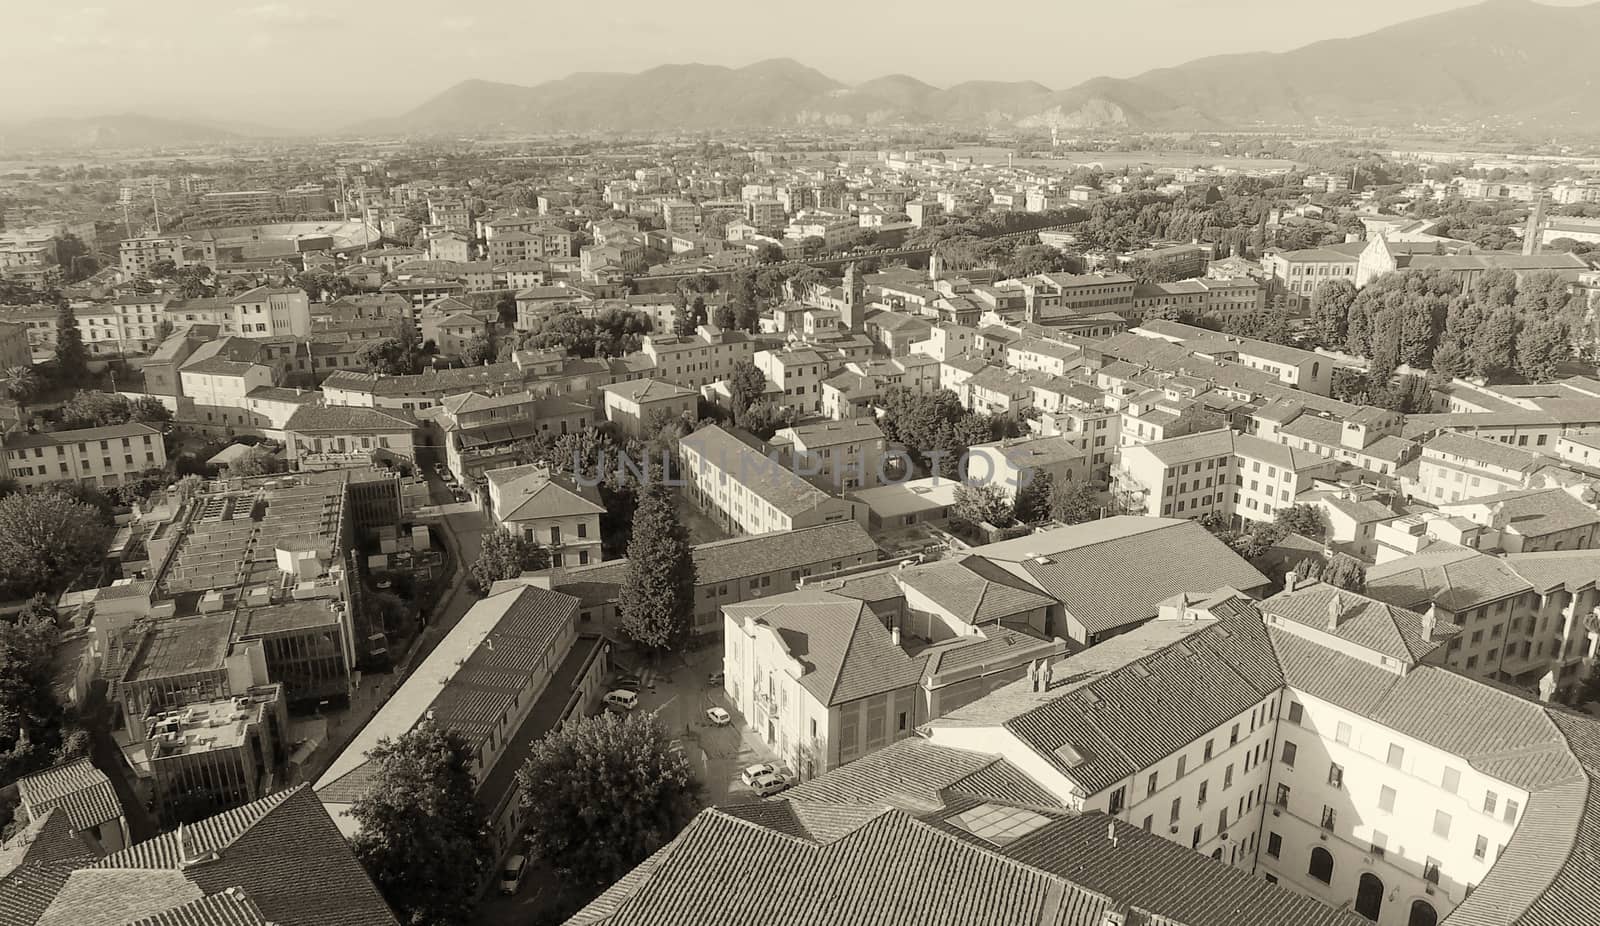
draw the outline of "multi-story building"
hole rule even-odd
[[[184,823],[264,797],[279,788],[290,751],[288,718],[281,685],[269,684],[249,688],[235,696],[208,701],[190,701],[180,708],[148,717],[143,765],[152,782],[153,803],[158,817],[168,824]]]
[[[1132,317],[1136,281],[1129,275],[1117,273],[1075,275],[1062,273],[1036,275],[1015,282],[1026,292],[1026,321],[1047,325],[1057,318],[1109,312]]]
[[[1496,441],[1454,432],[1441,432],[1422,445],[1415,496],[1435,504],[1461,501],[1530,487],[1533,473],[1551,461],[1541,455]]]
[[[1600,546],[1600,513],[1565,488],[1551,487],[1501,492],[1439,505],[1439,510],[1446,515],[1463,517],[1484,527],[1478,547],[1513,553],[1582,549],[1590,549]]]
[[[682,438],[679,445],[688,498],[731,533],[752,534],[790,530],[840,521],[865,519],[865,512],[855,503],[826,493],[754,447],[715,425],[700,429]]]
[[[1045,476],[1058,485],[1074,479],[1088,482],[1092,469],[1089,452],[1080,436],[1062,435],[1018,438],[971,446],[967,451],[968,465],[966,479],[971,483],[996,485],[1014,500],[1018,491]]]
[[[569,473],[553,472],[544,464],[529,464],[489,470],[485,473],[488,487],[488,511],[497,523],[513,533],[535,541],[548,550],[552,566],[585,565],[603,559],[599,517],[605,510],[593,485],[576,482]]]
[[[1331,477],[1338,467],[1337,461],[1223,428],[1123,448],[1116,475],[1116,492],[1139,510],[1152,516],[1193,518],[1212,513],[1248,521],[1272,521],[1279,510],[1293,505],[1300,494],[1312,488],[1316,477]]]
[[[699,392],[661,379],[641,379],[607,385],[602,389],[605,417],[629,437],[647,438],[654,435],[647,433],[650,423],[664,419],[678,419],[687,414],[694,414],[698,408]]]
[[[1268,297],[1272,299],[1283,298],[1290,311],[1302,311],[1307,308],[1318,287],[1327,282],[1341,280],[1356,283],[1358,265],[1363,243],[1340,245],[1284,251],[1271,249],[1262,258],[1262,268],[1267,277]]]
[[[875,420],[868,418],[853,418],[798,425],[778,430],[768,445],[779,451],[781,461],[801,475],[809,477],[838,493],[875,486],[885,478],[884,468],[885,438]]]
[[[64,480],[100,486],[113,486],[134,479],[148,470],[164,468],[167,459],[163,438],[159,429],[137,422],[123,424],[54,432],[11,432],[3,440],[6,473],[22,487],[30,488]]]
[[[793,408],[803,416],[821,412],[821,382],[830,375],[828,360],[817,350],[808,346],[773,350],[761,350],[754,353],[754,362],[770,382],[777,385],[782,393],[781,404]]]
[[[401,410],[303,404],[294,410],[283,427],[290,465],[296,469],[310,470],[369,467],[375,464],[412,463],[416,459],[417,423],[414,416]]]
[[[121,272],[129,277],[148,276],[153,266],[161,261],[171,261],[180,268],[185,265],[183,238],[175,236],[151,237],[123,239],[119,245],[119,260]]]
[[[647,335],[643,340],[641,351],[654,365],[655,377],[682,386],[696,388],[731,377],[735,365],[741,360],[751,360],[755,352],[755,343],[745,332],[727,330],[701,325],[693,336]]]

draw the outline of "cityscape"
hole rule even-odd
[[[1600,922],[1600,110],[1600,4],[1569,0],[1351,0],[1339,14],[1304,0],[1244,0],[1209,10],[1170,0],[1083,11],[1031,0],[993,11],[936,4],[733,10],[706,0],[588,10],[293,0],[221,9],[158,0],[128,9],[70,4],[13,11],[15,93],[0,95],[0,926],[1565,926]]]

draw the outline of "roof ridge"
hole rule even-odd
[[[855,622],[839,660],[839,669],[836,673],[829,690],[828,705],[832,705],[837,694],[840,681],[844,676],[844,666],[848,661],[857,639],[861,632],[863,611],[873,614],[874,621],[878,619],[875,611],[871,611],[869,606],[864,600],[851,598],[847,596],[835,596],[847,601],[854,601],[857,605]]]

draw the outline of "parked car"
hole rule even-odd
[[[725,676],[724,672],[719,671],[708,674],[708,686],[718,688],[723,687],[725,680]]]
[[[781,792],[787,789],[790,785],[786,778],[779,774],[775,773],[759,776],[749,784],[751,789],[758,797],[767,797]]]
[[[621,674],[615,680],[616,687],[638,691],[643,687],[641,677],[631,674]]]
[[[526,868],[527,860],[525,855],[517,854],[510,857],[502,870],[500,878],[500,890],[503,895],[514,895],[519,888]]]
[[[747,766],[741,773],[741,782],[747,786],[752,785],[755,780],[764,776],[769,776],[775,774],[777,770],[774,765],[766,763]]]
[[[638,693],[631,691],[618,689],[610,692],[604,696],[603,701],[608,708],[621,711],[632,711],[638,706]]]
[[[706,710],[706,715],[708,719],[713,725],[720,726],[726,726],[731,724],[731,715],[725,709],[718,707],[712,707]]]

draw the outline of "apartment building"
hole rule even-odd
[[[645,431],[651,422],[666,419],[677,419],[687,414],[693,415],[698,410],[699,392],[661,379],[641,379],[607,385],[602,388],[604,413],[607,420],[618,426],[623,433],[631,437],[650,437]]]
[[[185,266],[183,238],[174,236],[127,238],[119,242],[119,266],[124,275],[128,277],[148,276],[153,266],[162,261],[172,261],[177,267]]]
[[[1357,243],[1353,245],[1340,245],[1283,251],[1270,249],[1262,259],[1262,268],[1267,278],[1269,299],[1283,298],[1290,311],[1308,311],[1311,298],[1321,284],[1335,280],[1345,280],[1355,285],[1360,255],[1366,244]]]
[[[17,780],[18,821],[23,824],[41,824],[50,813],[59,812],[71,834],[101,854],[116,852],[130,844],[130,834],[123,808],[108,777],[94,766],[87,756],[62,763]]]
[[[167,459],[162,433],[144,423],[131,422],[124,424],[54,432],[11,432],[0,443],[3,448],[6,474],[24,488],[31,488],[62,480],[69,480],[97,486],[114,486],[136,478],[147,470],[164,468]]]
[[[1528,488],[1535,472],[1552,461],[1544,456],[1496,441],[1454,432],[1441,432],[1422,445],[1415,492],[1417,497],[1435,504],[1439,504]]]
[[[151,780],[153,806],[157,817],[169,826],[184,823],[263,798],[284,784],[284,770],[291,748],[287,710],[280,684],[267,684],[248,688],[238,695],[206,701],[198,701],[134,722],[147,723],[142,769]]]
[[[1050,324],[1052,319],[1105,312],[1131,316],[1136,282],[1130,275],[1116,273],[1076,275],[1052,272],[1014,281],[1026,293],[1025,319],[1031,323]]]
[[[799,473],[839,493],[878,485],[884,478],[886,440],[875,420],[868,418],[851,418],[795,426],[778,430],[768,445],[779,452],[780,462]]]
[[[1081,437],[1064,435],[1007,439],[968,447],[966,479],[971,482],[996,485],[1013,501],[1019,489],[1047,477],[1057,486],[1072,480],[1088,481],[1092,470],[1089,449]]]
[[[290,416],[283,427],[291,468],[307,470],[334,469],[350,467],[367,467],[377,463],[415,462],[418,426],[414,416],[402,410],[394,410],[302,404]]]
[[[747,333],[701,325],[693,336],[645,335],[640,351],[654,364],[655,377],[682,386],[696,388],[729,378],[738,361],[752,359],[756,352],[756,344]]]
[[[599,517],[605,511],[595,487],[576,483],[568,473],[551,473],[546,465],[535,464],[492,469],[485,472],[488,489],[488,510],[497,523],[513,533],[535,541],[549,551],[552,566],[585,565],[603,559]]]
[[[861,521],[866,515],[858,504],[827,494],[770,457],[716,425],[699,429],[680,440],[680,451],[689,499],[731,533],[752,534],[789,530],[846,520]]]
[[[753,361],[771,383],[776,384],[782,393],[781,404],[795,409],[802,417],[819,413],[822,409],[821,383],[831,374],[828,361],[818,350],[808,347],[755,351]]]
[[[1463,517],[1484,527],[1479,547],[1513,553],[1596,548],[1600,543],[1600,512],[1564,487],[1506,491],[1438,505],[1444,515]]]
[[[1228,429],[1217,429],[1124,448],[1115,475],[1116,491],[1151,516],[1194,518],[1208,513],[1248,521],[1269,521],[1321,478],[1332,478],[1338,467],[1338,462]]]

